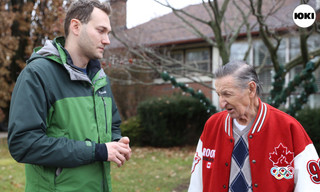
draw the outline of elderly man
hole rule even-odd
[[[217,191],[244,192],[259,191],[264,192],[268,191],[277,192],[289,191],[302,192],[320,192],[320,178],[319,157],[312,142],[301,125],[294,118],[279,110],[261,101],[259,97],[262,91],[261,83],[253,67],[241,61],[233,61],[219,68],[215,74],[216,79],[215,86],[219,99],[220,107],[225,110],[210,117],[206,123],[202,134],[199,140],[194,159],[189,189],[189,192],[198,192],[202,191],[207,192]]]

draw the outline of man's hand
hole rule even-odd
[[[124,154],[127,161],[130,159],[132,151],[131,153],[131,151],[130,144],[129,146],[130,141],[128,137],[123,137],[117,142],[121,143],[126,144],[129,150],[130,150],[128,154]]]
[[[108,161],[112,161],[115,162],[120,168],[124,163],[125,161],[130,159],[131,155],[131,149],[129,145],[130,140],[129,139],[128,137],[123,137],[117,142],[112,142],[106,143],[107,151],[108,149]]]

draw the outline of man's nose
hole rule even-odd
[[[110,43],[109,35],[105,35],[102,40],[102,44],[107,45],[111,44]]]
[[[224,109],[225,108],[227,103],[225,99],[223,97],[219,97],[219,104],[221,109]]]

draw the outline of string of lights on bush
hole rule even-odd
[[[290,81],[285,89],[283,89],[284,81],[283,75],[285,71],[282,65],[279,71],[274,75],[273,89],[271,92],[271,96],[268,101],[271,105],[277,108],[283,103],[286,103],[286,99],[294,92],[299,85],[303,85],[302,86],[304,90],[295,98],[294,103],[290,104],[289,109],[288,107],[287,113],[294,116],[298,110],[302,109],[303,105],[308,102],[308,97],[312,94],[317,92],[316,80],[312,72],[314,71],[315,63],[310,60],[306,65],[306,67]]]
[[[215,106],[213,106],[209,99],[205,96],[201,90],[196,91],[192,88],[190,87],[186,84],[179,82],[176,81],[175,77],[172,76],[168,74],[169,73],[165,71],[161,73],[161,76],[164,81],[170,81],[173,86],[173,87],[177,87],[181,89],[184,92],[189,94],[193,97],[199,100],[206,108],[208,113],[212,114],[217,112]]]

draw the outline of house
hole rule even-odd
[[[125,24],[125,19],[118,19],[122,14],[115,8],[121,4],[123,12],[126,5],[126,0],[111,1],[111,4],[117,16],[112,15],[110,20],[121,20],[122,24],[114,23],[113,27],[117,36],[134,48],[142,45],[146,48],[151,47],[170,55],[170,57],[182,62],[184,65],[174,66],[170,66],[176,69],[176,81],[185,83],[196,90],[200,89],[212,102],[216,106],[218,106],[218,98],[214,91],[209,88],[214,86],[214,80],[210,74],[222,63],[217,45],[208,42],[194,32],[196,30],[200,32],[210,39],[216,39],[212,29],[206,25],[191,18],[185,19],[194,26],[193,30],[173,13],[168,14],[151,20],[145,23],[130,29],[126,29]],[[271,60],[267,48],[264,44],[259,36],[259,26],[256,22],[256,18],[251,15],[248,18],[248,24],[250,25],[252,41],[250,42],[247,37],[247,31],[244,24],[240,29],[237,39],[230,47],[230,60],[242,60],[248,49],[251,45],[246,61],[256,67],[259,73],[259,77],[263,84],[263,93],[262,100],[266,101],[269,96],[269,92],[272,87],[272,78],[274,74]],[[298,28],[295,25],[292,18],[293,10],[300,4],[300,0],[284,0],[280,1],[263,1],[263,12],[272,12],[265,21],[271,31],[276,31],[280,34],[282,39],[277,54],[280,62],[287,63],[295,57],[300,54],[300,40],[296,33]],[[242,3],[247,1],[237,1],[233,0],[228,6],[221,29],[224,38],[227,39],[242,22],[240,9],[244,13],[248,13],[248,4]],[[132,58],[124,59],[128,54],[127,48],[115,38],[111,38],[111,45],[106,48],[106,59],[107,67],[116,67],[121,63],[124,65],[130,65]],[[153,95],[169,94],[177,90],[169,82],[165,82],[158,76],[153,79],[151,91]],[[209,21],[211,16],[206,8],[201,4],[186,7],[182,10],[190,15],[201,19],[205,21]],[[313,73],[317,80],[318,92],[310,97],[308,104],[312,107],[320,107],[320,68]],[[320,48],[320,39],[317,33],[313,33],[308,40],[308,50],[312,51]],[[299,67],[295,67],[286,76],[286,84],[303,68]],[[319,8],[320,0],[308,2],[315,9]],[[190,65],[203,72],[204,73],[195,73],[189,70]],[[193,80],[201,82],[202,85],[193,82]],[[218,2],[221,6],[224,1],[220,0]],[[299,94],[300,89],[297,89],[295,94]],[[287,107],[290,103],[291,97],[287,103]],[[161,61],[158,62],[161,70]],[[183,76],[189,74],[187,79]]]

